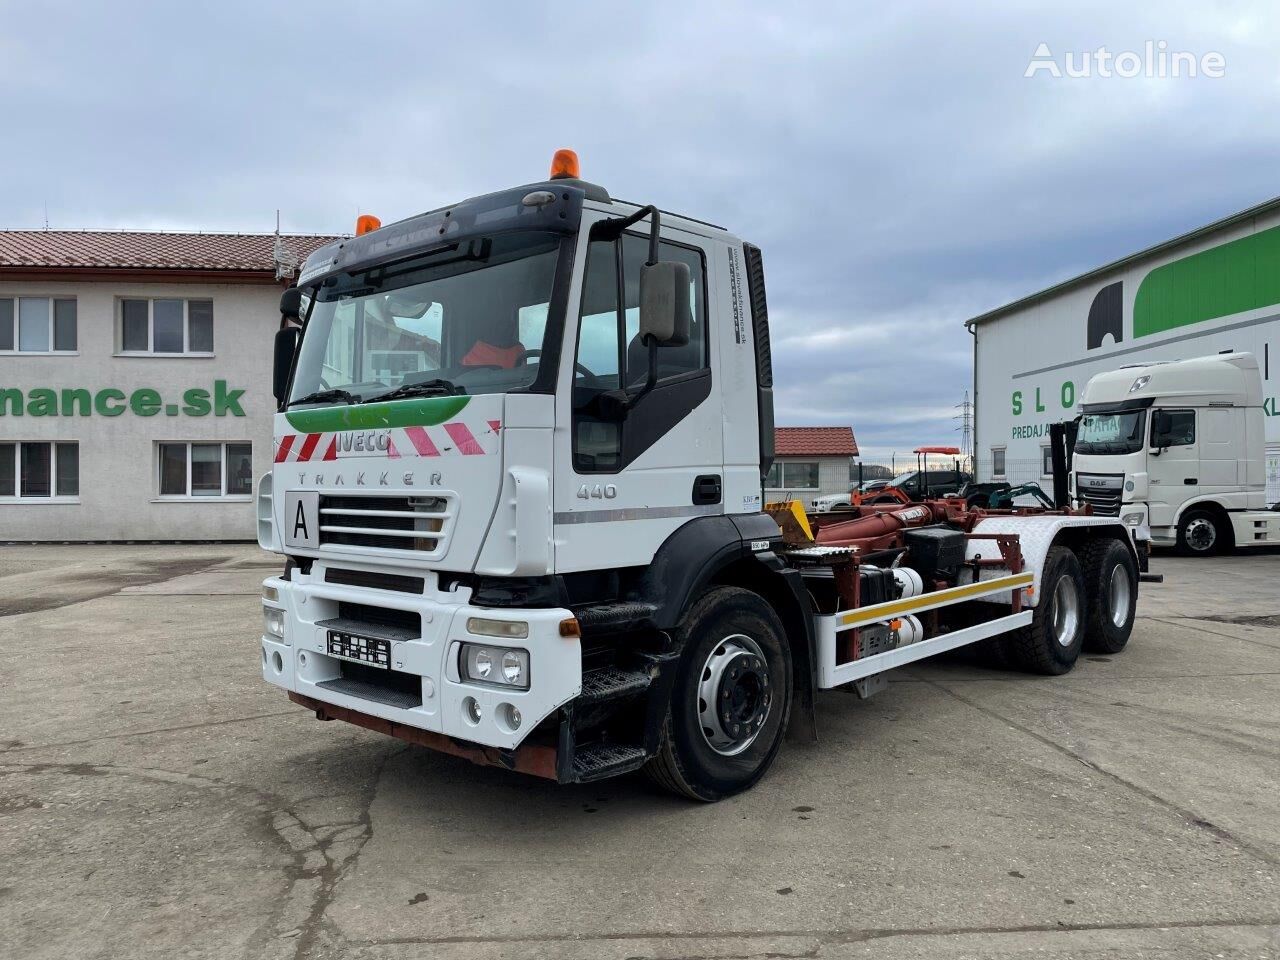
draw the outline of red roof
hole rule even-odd
[[[0,270],[100,270],[105,269],[142,270],[261,271],[274,273],[275,234],[238,234],[116,231],[50,231],[18,230],[0,232]],[[297,257],[298,266],[315,249],[337,238],[329,236],[303,235],[283,235],[279,238]]]
[[[775,427],[775,455],[780,456],[856,456],[859,452],[851,426],[838,427]]]

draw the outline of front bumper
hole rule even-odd
[[[443,592],[434,589],[434,577],[429,577],[423,595],[326,583],[324,565],[316,563],[308,575],[295,568],[290,579],[268,578],[263,585],[276,591],[277,601],[263,600],[264,606],[284,612],[284,637],[262,636],[262,677],[314,710],[316,703],[339,709],[323,711],[330,717],[352,720],[346,713],[499,750],[514,750],[550,715],[581,692],[581,650],[578,638],[560,636],[560,623],[574,615],[566,609],[499,609],[471,606],[466,588]],[[371,607],[418,616],[421,629],[391,644],[391,671],[357,670],[327,652],[328,629],[322,622],[339,617],[340,604],[345,618]],[[529,651],[529,689],[523,690],[465,681],[458,672],[459,648],[463,642],[518,646]],[[502,641],[470,635],[466,625],[469,617],[523,621],[529,624],[528,639]],[[383,679],[396,681],[394,690],[377,685]],[[352,682],[353,673],[364,683]]]

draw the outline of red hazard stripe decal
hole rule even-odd
[[[277,449],[274,462],[279,463],[284,462],[287,458],[296,435],[290,434],[282,439]]]
[[[321,434],[308,434],[307,437],[299,451],[298,457],[298,461],[309,461],[319,442]]]
[[[467,426],[462,422],[444,423],[444,428],[456,445],[460,453],[467,455],[481,455],[485,452]]]
[[[331,441],[323,456],[323,460],[330,461],[336,459],[337,449],[335,436]]]
[[[439,456],[440,452],[432,441],[424,428],[417,426],[405,427],[405,434],[420,456],[428,456],[432,457]]]

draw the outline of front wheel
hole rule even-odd
[[[647,773],[664,788],[697,800],[714,802],[749,788],[761,778],[779,751],[788,719],[792,694],[792,664],[783,626],[775,611],[757,594],[735,587],[713,587],[685,613],[676,632],[682,651],[658,753],[646,766]]]
[[[1186,512],[1179,523],[1177,533],[1177,550],[1180,554],[1188,556],[1209,556],[1218,552],[1222,545],[1222,538],[1218,523],[1214,515],[1207,510],[1193,509]]]

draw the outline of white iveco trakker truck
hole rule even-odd
[[[1148,526],[1152,545],[1174,546],[1187,555],[1207,555],[1224,549],[1280,543],[1280,512],[1266,510],[1263,390],[1256,357],[1248,353],[1228,353],[1194,359],[1131,365],[1093,377],[1085,389],[1074,451],[1072,477],[1076,500],[1098,515],[1118,516],[1128,527]]]
[[[263,583],[262,676],[324,720],[343,720],[451,753],[564,782],[588,781],[644,767],[663,785],[696,799],[715,800],[752,786],[770,765],[787,732],[812,737],[814,691],[846,686],[864,697],[884,687],[886,670],[972,643],[1008,665],[1049,674],[1070,670],[1082,648],[1118,652],[1131,633],[1138,580],[1135,551],[1121,521],[1072,512],[970,511],[957,499],[863,507],[822,518],[762,501],[762,478],[773,460],[772,378],[761,252],[714,225],[619,201],[577,175],[576,156],[562,151],[549,180],[481,196],[382,227],[363,217],[355,236],[313,252],[281,305],[288,322],[276,337],[275,468],[260,481],[257,504],[260,543],[286,557],[283,572]]]

